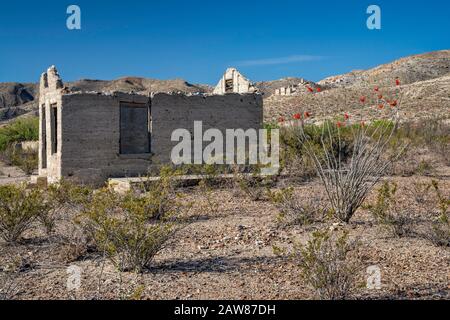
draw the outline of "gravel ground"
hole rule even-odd
[[[11,246],[0,245],[0,261],[4,268],[11,261],[20,259],[18,274],[14,281],[15,299],[124,299],[131,298],[154,299],[314,299],[314,293],[302,280],[295,262],[287,256],[274,254],[273,246],[291,249],[294,242],[304,243],[314,230],[330,226],[324,223],[315,223],[306,227],[296,226],[282,228],[276,223],[277,209],[268,201],[253,201],[228,189],[214,190],[210,197],[214,203],[211,208],[208,204],[207,197],[198,190],[185,190],[187,198],[195,201],[191,216],[185,218],[194,220],[173,238],[167,248],[158,254],[150,268],[141,275],[117,272],[110,262],[93,253],[84,256],[81,260],[69,263],[64,260],[64,249],[57,237],[49,238],[43,235],[31,235],[19,245]],[[410,190],[414,182],[431,180],[427,178],[410,177],[406,178],[393,178],[399,185],[399,203],[402,208],[413,212],[415,221],[413,234],[403,238],[395,238],[374,223],[369,213],[364,210],[358,211],[348,228],[351,236],[360,242],[359,255],[361,262],[360,282],[365,282],[366,267],[376,265],[382,270],[382,290],[367,290],[363,284],[356,289],[352,297],[358,299],[449,299],[450,249],[433,246],[424,236],[428,227],[437,214],[435,201],[431,195],[420,206],[412,200],[413,196]],[[80,291],[67,292],[68,267],[74,265],[81,268],[82,278]],[[320,185],[314,181],[295,187],[296,195],[305,201],[320,193]],[[450,181],[440,178],[441,188],[448,193]],[[374,192],[368,201],[373,200]]]

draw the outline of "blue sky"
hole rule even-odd
[[[289,1],[195,0],[187,1],[165,0],[143,1],[134,0],[120,1],[99,0],[47,1],[0,1],[0,82],[35,82],[48,66],[56,64],[64,80],[89,79],[112,79],[124,76],[138,76],[164,79],[183,78],[190,82],[215,84],[227,66],[236,66],[253,81],[278,79],[283,77],[296,76],[318,81],[327,76],[375,66],[403,56],[437,50],[450,49],[450,0],[411,1],[403,0]],[[82,14],[82,30],[71,31],[66,28],[66,8],[73,3],[81,7]],[[382,10],[382,30],[372,31],[366,28],[366,8],[372,4],[378,4]]]

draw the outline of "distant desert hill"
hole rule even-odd
[[[13,106],[18,106],[34,100],[34,98],[38,92],[38,84],[31,84],[9,83],[0,83],[0,108],[7,108]]]
[[[394,80],[398,77],[402,84],[401,88],[404,96],[402,107],[404,118],[417,118],[433,116],[442,117],[450,117],[450,50],[443,50],[434,52],[406,57],[368,70],[360,70],[341,75],[330,77],[316,83],[299,78],[286,78],[278,80],[257,82],[256,85],[265,98],[265,121],[275,121],[281,116],[289,118],[295,112],[302,110],[308,110],[318,120],[345,112],[350,112],[358,116],[366,116],[370,118],[378,114],[364,114],[358,104],[359,96],[368,94],[377,85],[386,96],[392,95],[396,88]],[[143,93],[158,92],[212,93],[213,87],[206,85],[195,85],[181,79],[169,80],[162,80],[132,77],[126,77],[111,81],[101,80],[81,80],[64,84],[72,91],[99,92],[108,92],[117,91]],[[6,121],[24,114],[36,114],[38,109],[37,100],[39,93],[38,84],[0,83],[0,121]],[[296,96],[277,96],[273,95],[276,89],[298,84],[302,81],[314,87],[319,86],[323,89],[321,93],[311,94],[306,91]]]
[[[335,87],[343,87],[364,85],[368,83],[381,86],[389,86],[391,79],[397,77],[401,79],[403,84],[409,84],[422,81],[434,79],[446,75],[450,74],[450,50],[444,50],[429,53],[411,56],[400,59],[390,63],[384,64],[369,70],[360,70],[341,75],[329,77],[317,83],[321,85]]]
[[[288,77],[290,78],[285,78],[277,80],[269,81],[256,82],[255,85],[258,89],[258,91],[262,93],[267,97],[268,97],[274,94],[276,89],[278,89],[282,87],[286,87],[294,85],[298,85],[299,83],[303,83],[311,85],[313,87],[317,86],[314,82],[303,79],[304,78]]]
[[[172,92],[195,93],[205,93],[211,90],[208,86],[191,84],[182,79],[168,80],[162,80],[132,77],[126,77],[111,81],[93,80],[81,80],[65,84],[72,91],[87,91],[110,92],[116,91],[125,92],[147,93],[154,92]]]
[[[265,99],[265,121],[276,121],[281,117],[289,120],[295,112],[309,111],[313,116],[313,120],[319,121],[348,113],[355,119],[364,119],[368,120],[383,117],[383,113],[373,106],[374,101],[368,102],[366,106],[362,107],[359,101],[361,96],[373,96],[375,87],[379,87],[380,92],[385,98],[394,99],[400,90],[402,97],[400,109],[400,114],[403,120],[417,120],[429,118],[450,118],[450,50],[445,50],[407,57],[367,70],[362,70],[327,78],[317,83],[323,88],[323,92],[312,94],[304,93],[298,96],[289,97],[281,96],[272,96]],[[401,86],[397,87],[395,81],[397,77],[401,81]]]
[[[94,92],[113,92],[113,91],[142,93],[157,92],[207,93],[212,91],[212,87],[205,85],[197,85],[191,84],[181,79],[169,80],[162,80],[133,77],[126,77],[111,81],[101,80],[91,80],[85,79],[73,82],[65,83],[69,90],[73,91]],[[0,83],[0,121],[7,121],[21,115],[32,113],[37,113],[38,108],[39,84],[4,83]]]

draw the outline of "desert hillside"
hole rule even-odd
[[[281,117],[287,118],[300,111],[309,111],[316,120],[320,120],[346,112],[362,118],[380,117],[380,113],[372,108],[361,108],[359,101],[360,97],[373,95],[373,88],[378,87],[385,98],[396,99],[396,90],[401,89],[402,99],[400,109],[405,120],[420,119],[431,117],[447,117],[450,113],[450,50],[444,50],[424,54],[411,56],[367,70],[354,71],[346,74],[327,78],[316,83],[300,78],[285,78],[280,80],[259,82],[255,84],[259,90],[265,97],[265,121],[276,121]],[[208,85],[195,85],[181,79],[169,80],[161,80],[132,77],[127,77],[110,81],[84,79],[66,84],[71,91],[87,91],[106,92],[116,91],[141,93],[158,92],[211,93],[213,88]],[[39,91],[38,84],[0,83],[0,121],[6,121],[25,114],[36,113]],[[314,88],[320,86],[323,91],[312,94],[305,89],[295,96],[274,96],[275,89],[299,84],[301,82]],[[400,88],[395,85],[396,77],[402,82]]]
[[[295,96],[271,96],[265,99],[265,121],[276,121],[281,117],[288,119],[296,112],[308,111],[318,121],[345,113],[363,120],[383,117],[384,110],[377,109],[376,97],[382,95],[383,99],[398,100],[401,115],[404,120],[416,120],[430,118],[446,118],[450,113],[450,49],[406,58],[365,71],[358,71],[343,75],[325,79],[317,83],[324,89],[320,92],[312,94],[307,91]],[[366,97],[366,103],[361,106],[360,97]],[[396,79],[400,81],[400,86],[396,86]],[[377,88],[377,93],[373,90]]]
[[[360,86],[369,83],[381,86],[389,86],[391,83],[389,79],[398,77],[402,80],[403,84],[408,84],[438,78],[450,74],[450,50],[443,50],[402,58],[390,63],[384,64],[368,70],[358,70],[342,75],[335,76],[327,78],[319,82],[320,85],[326,85],[332,87],[337,87]]]
[[[297,85],[301,83],[305,86],[310,85],[308,86],[315,87],[318,85],[313,82],[302,78],[290,77],[289,78],[285,78],[277,80],[270,81],[266,81],[258,82],[255,84],[258,89],[259,92],[263,93],[266,98],[270,97],[274,94],[276,89],[278,89],[282,87],[287,87],[295,85]]]

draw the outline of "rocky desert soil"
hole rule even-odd
[[[158,255],[149,269],[142,274],[120,273],[105,259],[97,253],[90,253],[75,261],[67,261],[67,249],[57,236],[47,237],[43,234],[32,234],[19,245],[1,247],[0,258],[3,267],[15,264],[19,274],[14,280],[16,299],[118,299],[122,298],[159,299],[314,299],[314,292],[301,279],[298,266],[287,254],[278,254],[273,248],[284,248],[291,251],[294,243],[305,243],[313,231],[331,225],[323,222],[317,222],[307,226],[280,227],[276,219],[279,211],[268,201],[253,201],[226,188],[215,189],[211,195],[214,205],[209,204],[204,194],[195,188],[183,190],[189,199],[194,199],[195,205],[191,213],[183,218],[193,221],[173,238],[168,246]],[[413,202],[412,183],[427,182],[431,178],[414,176],[406,178],[392,178],[399,186],[399,199],[402,209],[411,211],[414,221],[413,232],[408,237],[396,238],[375,223],[367,210],[359,211],[349,226],[351,238],[359,241],[358,253],[360,264],[359,274],[361,286],[353,293],[353,299],[450,299],[450,252],[448,248],[436,247],[427,240],[427,231],[438,214],[435,200],[431,194],[426,194],[422,203]],[[323,195],[320,184],[316,181],[298,184],[295,188],[296,195],[304,201]],[[378,266],[382,273],[382,290],[365,289],[366,268],[370,266]],[[67,292],[68,269],[71,265],[82,269],[81,289],[76,292]],[[447,176],[436,177],[448,196],[450,182]],[[374,200],[375,191],[367,201]],[[280,186],[291,182],[279,181]]]

